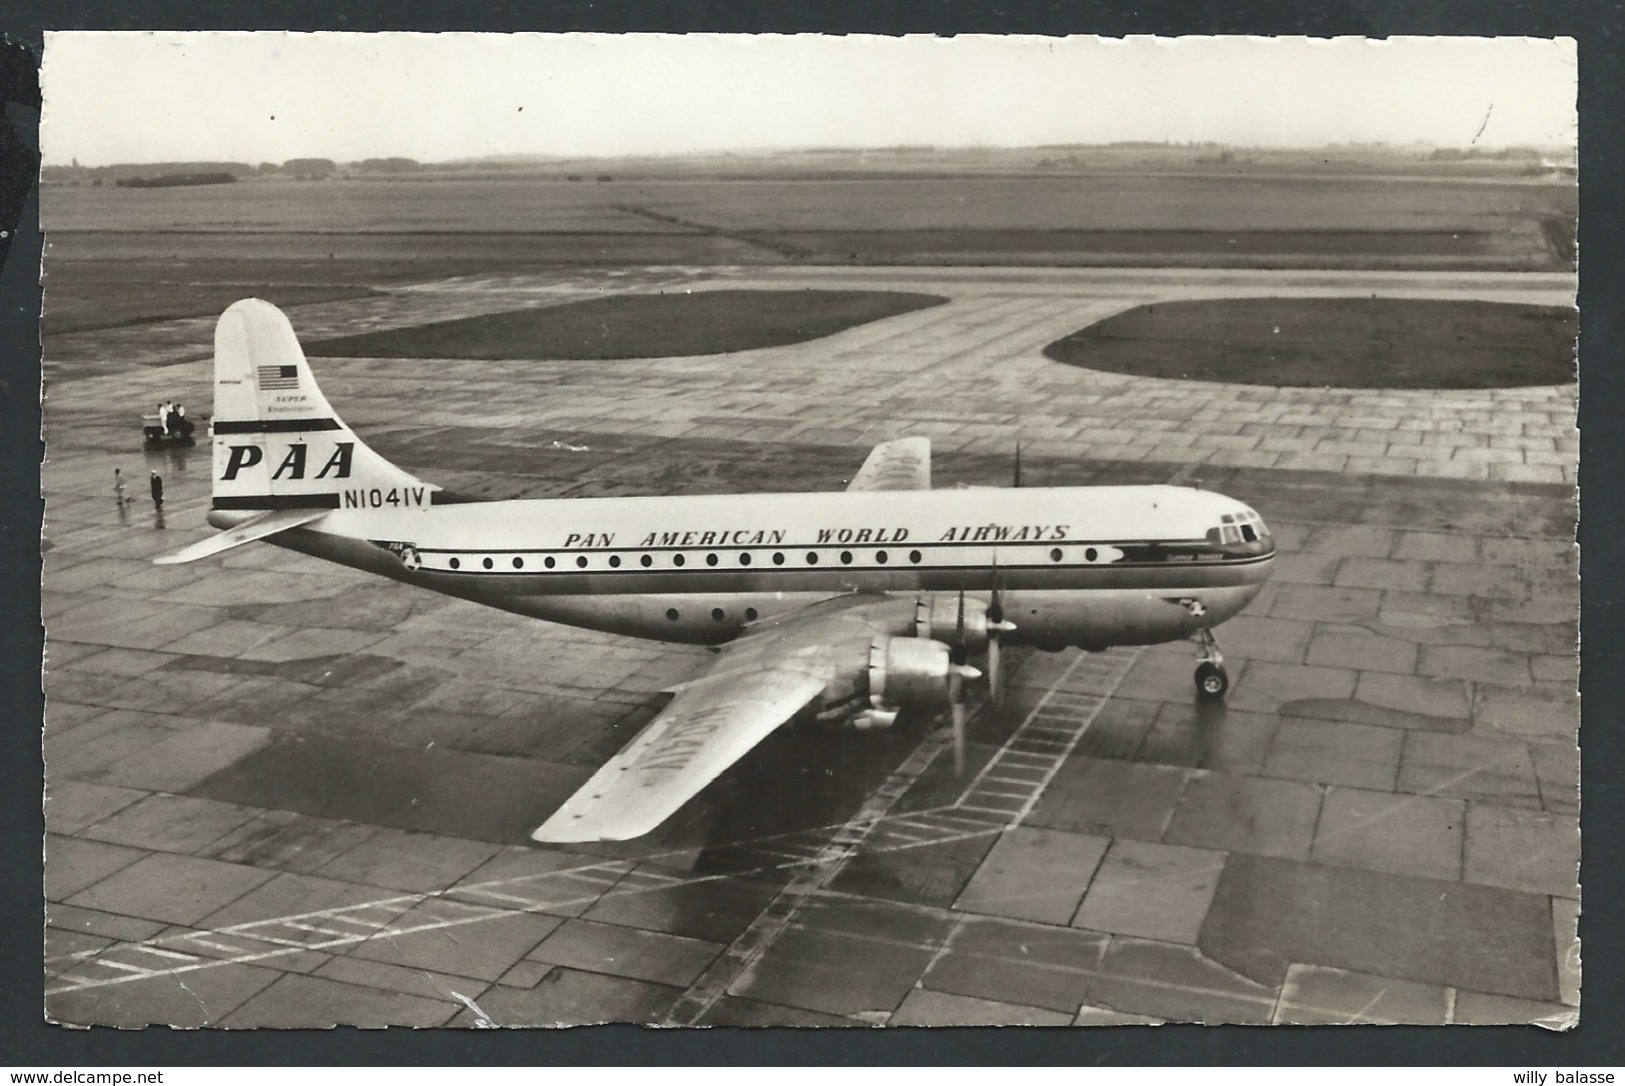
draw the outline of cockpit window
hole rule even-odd
[[[1219,526],[1208,530],[1206,536],[1210,543],[1218,545],[1224,544],[1257,543],[1270,538],[1270,532],[1258,514],[1250,509],[1244,509],[1238,513],[1221,515]]]

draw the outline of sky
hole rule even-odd
[[[430,161],[512,154],[611,156],[816,147],[1013,146],[1124,141],[1216,142],[1247,146],[1309,146],[1350,142],[1427,143],[1452,147],[1572,146],[1576,135],[1576,48],[1572,39],[1396,38],[1392,39],[905,37],[93,32],[49,33],[43,67],[42,151],[47,165],[206,160],[258,163],[319,156],[344,161],[395,155]]]

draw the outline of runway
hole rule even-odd
[[[340,413],[386,457],[451,489],[489,497],[836,489],[880,439],[931,436],[938,485],[1006,483],[1017,435],[1028,482],[1200,481],[1258,507],[1282,548],[1274,580],[1246,613],[1219,629],[1234,684],[1223,708],[1193,703],[1189,646],[1018,657],[1006,705],[977,712],[969,771],[955,778],[936,721],[905,720],[889,733],[775,735],[650,839],[621,845],[534,848],[525,836],[705,662],[704,652],[550,626],[410,590],[264,546],[184,568],[147,561],[207,534],[208,448],[140,454],[137,416],[165,397],[207,410],[212,321],[187,320],[60,337],[47,347],[47,1012],[57,1021],[121,1025],[516,1025],[616,1021],[693,1025],[1101,1024],[1143,1022],[1572,1022],[1578,1002],[1573,386],[1451,392],[1272,388],[1125,377],[1050,363],[1039,348],[1087,324],[1144,302],[1202,297],[1372,294],[1569,304],[1573,278],[1553,275],[850,268],[645,268],[622,273],[460,278],[289,311],[307,341],[623,291],[822,287],[929,291],[951,302],[794,346],[716,356],[593,363],[316,359],[315,369]],[[165,475],[166,506],[112,502],[112,468]]]

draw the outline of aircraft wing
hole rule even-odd
[[[886,442],[876,446],[847,487],[849,491],[917,490],[931,489],[930,440],[925,437],[913,437]]]
[[[253,517],[235,526],[174,553],[153,559],[155,564],[165,565],[191,562],[314,521],[326,515],[332,510],[324,509],[302,509],[274,510]]]
[[[675,699],[531,836],[534,841],[552,843],[631,839],[648,833],[825,690],[832,679],[866,665],[872,636],[899,622],[910,622],[914,603],[873,596],[845,596],[823,602],[753,628],[722,652],[710,673],[678,687]]]

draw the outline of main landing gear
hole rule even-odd
[[[1198,645],[1198,662],[1194,677],[1198,701],[1215,702],[1224,699],[1229,687],[1229,677],[1223,665],[1223,656],[1210,629],[1202,628],[1191,636]]]

